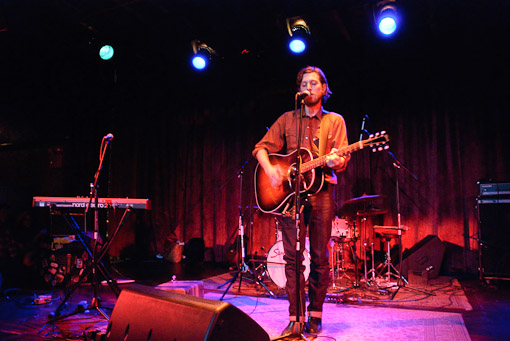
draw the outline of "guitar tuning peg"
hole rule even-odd
[[[383,130],[382,132],[381,130],[381,135],[385,135],[386,133],[387,132]]]
[[[389,149],[389,145],[385,145],[384,148],[384,150],[388,150]]]
[[[381,147],[380,145],[378,148],[378,151],[382,151],[383,149],[382,145]]]
[[[374,151],[374,153],[378,150],[374,147],[372,150],[373,153]]]
[[[374,135],[377,137],[381,134],[378,132]]]
[[[369,138],[373,138],[374,136],[374,134],[371,134],[370,133]]]

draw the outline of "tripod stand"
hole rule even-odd
[[[420,292],[424,293],[428,295],[435,295],[435,293],[424,290],[408,286],[408,282],[402,274],[402,254],[403,256],[402,248],[402,244],[401,231],[403,230],[401,222],[400,202],[399,176],[398,172],[402,167],[410,174],[412,175],[414,179],[418,180],[417,176],[415,175],[400,162],[391,151],[387,150],[388,155],[389,155],[394,159],[393,166],[395,170],[396,195],[397,215],[397,223],[399,251],[399,267],[398,271],[395,269],[397,273],[397,290],[393,293],[392,298],[393,299],[401,288],[406,288],[406,289]]]
[[[275,297],[274,293],[267,287],[259,277],[255,275],[248,265],[246,264],[245,259],[246,255],[244,239],[244,227],[243,223],[242,202],[243,174],[244,176],[244,164],[238,172],[239,183],[240,183],[239,187],[238,226],[239,244],[237,253],[239,258],[238,265],[238,269],[232,278],[219,286],[218,285],[218,289],[228,284],[226,289],[220,299],[221,301],[239,276],[239,284],[238,291],[240,291],[243,278],[243,274],[250,273],[252,277],[250,280],[252,280],[263,287],[269,294],[273,298]]]
[[[92,260],[92,265],[87,268],[80,276],[79,281],[71,288],[62,302],[57,308],[54,314],[50,314],[51,323],[74,314],[60,315],[62,309],[71,295],[87,278],[92,271],[92,284],[94,291],[94,295],[89,306],[85,310],[89,310],[93,309],[100,313],[105,319],[109,320],[109,317],[100,305],[100,299],[98,296],[98,287],[100,283],[98,277],[98,270],[103,275],[114,293],[118,298],[120,290],[105,267],[101,260],[106,253],[113,238],[124,223],[126,218],[130,215],[132,209],[126,209],[122,218],[113,236],[105,244],[99,253],[98,239],[99,241],[99,199],[97,190],[98,186],[97,182],[101,171],[105,153],[109,143],[113,138],[113,134],[109,134],[103,137],[100,148],[99,165],[94,177],[94,182],[90,184],[90,194],[89,201],[85,210],[85,230],[87,225],[87,215],[89,208],[93,206],[94,210],[94,235],[91,246],[86,242],[84,237],[77,224],[70,224],[74,228],[81,243]]]
[[[354,282],[350,276],[346,274],[345,259],[345,246],[344,246],[347,242],[344,235],[339,237],[331,237],[332,261],[331,288],[333,290],[337,293],[349,290],[349,289],[354,288]],[[347,287],[343,287],[340,282],[343,279],[347,280],[347,282],[353,284]]]

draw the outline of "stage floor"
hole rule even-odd
[[[431,280],[424,287],[401,287],[393,297],[364,287],[345,290],[340,285],[329,290],[328,299],[324,309],[324,330],[321,336],[341,340],[371,340],[384,338],[402,340],[497,340],[510,339],[510,286],[508,281],[493,282],[488,285],[473,278],[441,276]],[[109,321],[95,309],[75,314],[81,306],[89,307],[94,296],[94,286],[85,284],[77,288],[68,298],[63,306],[62,314],[72,314],[53,323],[49,317],[63,302],[67,292],[62,288],[37,287],[36,282],[19,287],[3,288],[0,304],[0,339],[13,340],[67,339],[88,340],[105,331]],[[287,323],[288,305],[284,290],[275,285],[268,276],[263,276],[262,281],[273,294],[273,298],[265,288],[251,281],[250,273],[243,274],[243,282],[240,289],[238,279],[226,293],[226,286],[217,287],[232,277],[233,272],[221,264],[200,263],[196,264],[177,264],[152,259],[115,265],[113,273],[121,279],[128,279],[144,285],[153,286],[169,281],[174,274],[178,280],[200,280],[204,281],[205,299],[218,300],[225,293],[224,301],[238,307],[264,328],[271,338],[277,337]],[[101,298],[99,306],[109,317],[117,299],[108,285],[97,286],[97,296]],[[35,304],[35,298],[51,297],[47,303]],[[118,284],[121,289],[129,284]]]

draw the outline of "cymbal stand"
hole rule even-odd
[[[397,215],[397,223],[399,251],[399,268],[397,272],[398,279],[397,280],[397,290],[392,294],[392,300],[401,288],[405,288],[416,291],[424,293],[428,295],[436,295],[432,292],[408,286],[408,282],[402,274],[402,258],[403,254],[402,249],[402,229],[400,207],[400,197],[399,180],[399,176],[398,172],[402,167],[418,181],[418,177],[415,175],[406,167],[399,161],[391,151],[387,150],[388,155],[389,155],[394,159],[393,166],[395,170],[396,195]]]
[[[365,203],[362,213],[357,215],[361,216],[361,220],[363,224],[363,229],[364,233],[363,244],[364,268],[364,278],[367,285],[370,281],[375,282],[376,278],[375,264],[374,239],[372,232],[371,251],[370,250],[371,258],[371,269],[372,270],[368,271],[367,262],[367,250],[368,246],[367,235],[367,207]],[[371,279],[368,278],[371,273]]]
[[[274,293],[264,284],[260,277],[255,275],[254,273],[246,263],[245,260],[246,255],[244,239],[244,227],[243,223],[242,200],[243,177],[244,173],[244,164],[238,172],[238,176],[240,184],[239,194],[238,219],[238,227],[239,243],[238,247],[241,250],[238,250],[239,264],[237,271],[232,278],[227,281],[219,286],[217,287],[220,288],[228,284],[226,289],[220,299],[221,302],[226,294],[230,288],[239,276],[239,284],[238,291],[240,291],[243,278],[243,274],[250,273],[252,277],[249,279],[256,282],[264,288],[268,292],[271,297],[275,297]]]
[[[353,287],[359,288],[360,284],[359,273],[358,263],[359,259],[356,252],[357,252],[356,247],[357,239],[359,238],[359,234],[360,233],[356,234],[356,220],[355,218],[352,222],[352,227],[353,243],[349,245],[353,257],[354,265],[354,280]]]
[[[367,263],[367,227],[366,220],[367,220],[366,216],[365,216],[361,218],[361,219],[363,226],[364,235],[363,238],[363,252],[364,272],[364,277],[365,283],[368,283]]]

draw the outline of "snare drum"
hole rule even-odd
[[[283,258],[285,252],[284,251],[283,242],[284,241],[280,240],[273,245],[270,249],[267,255],[267,269],[269,276],[273,283],[282,289],[286,287],[286,283],[285,266],[286,263]],[[306,247],[303,251],[304,258],[303,263],[305,267],[304,274],[305,281],[307,281],[310,271],[310,257],[309,252]]]
[[[337,217],[336,216],[332,223],[332,226],[331,237],[338,237],[336,238],[344,237],[348,239],[352,238],[351,237],[350,230],[346,219],[341,219]]]

